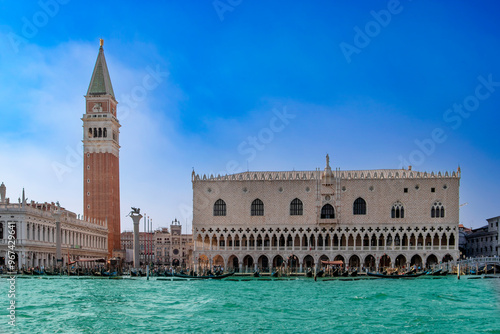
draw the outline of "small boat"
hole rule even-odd
[[[277,271],[273,272],[272,271],[271,277],[276,278],[278,278],[280,275],[281,274]],[[311,277],[313,276],[308,276]]]
[[[257,270],[255,273],[254,271],[253,277],[256,277],[257,278],[262,276],[260,274]]]
[[[368,277],[369,276],[381,278],[389,278],[393,279],[404,278],[414,278],[427,274],[427,272],[416,273],[412,274],[396,274],[388,275],[376,273],[367,272]]]
[[[102,273],[104,276],[112,277],[113,276],[117,276],[117,272],[116,271],[112,272],[106,271]]]
[[[321,270],[316,273],[316,277],[323,277],[324,276],[324,272],[325,271]]]
[[[131,270],[130,273],[131,276],[134,277],[143,277],[147,275],[140,270],[136,271],[137,270]]]
[[[341,273],[341,277],[348,277],[349,275],[349,271],[348,270],[345,270]]]
[[[306,273],[306,277],[313,277],[313,274],[311,270],[308,270]]]
[[[358,270],[356,269],[350,273],[349,276],[352,277],[356,277],[358,274]]]
[[[442,274],[443,269],[441,268],[442,269],[438,269],[431,272],[428,272],[427,275],[436,276],[441,276]]]

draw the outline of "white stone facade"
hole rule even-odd
[[[499,229],[500,215],[499,216],[487,219],[488,224],[487,225],[477,229],[473,229],[470,234],[466,236],[467,241],[466,248],[466,256],[474,258],[477,257],[494,257],[500,255],[499,248]]]
[[[6,265],[10,254],[15,253],[18,268],[39,267],[50,267],[67,264],[68,258],[72,261],[80,259],[107,258],[107,229],[106,222],[80,220],[73,212],[58,208],[54,203],[22,203],[10,203],[9,199],[3,197],[0,203],[0,265]],[[62,262],[56,262],[56,209],[60,212]],[[9,241],[9,235],[15,235],[15,239]],[[89,262],[81,266],[88,266],[93,264]]]
[[[350,267],[365,267],[374,269],[382,267],[402,267],[416,264],[424,266],[458,258],[459,191],[460,170],[443,173],[430,173],[414,171],[410,169],[392,170],[332,171],[327,156],[327,166],[324,171],[247,172],[223,176],[192,175],[193,197],[193,218],[194,262],[197,267],[220,265],[242,271],[251,271],[258,267],[265,270],[280,266],[290,266],[299,271],[317,264],[322,260],[341,260]],[[263,215],[252,215],[252,204],[257,198],[263,203]],[[262,208],[256,204],[254,212]]]

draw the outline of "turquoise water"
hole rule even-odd
[[[440,279],[419,279],[398,280],[314,281],[310,279],[283,281],[183,281],[179,282],[150,280],[144,278],[117,280],[64,278],[60,279],[16,279],[16,326],[14,331],[9,331],[6,307],[9,301],[7,295],[8,283],[5,278],[0,279],[1,332],[36,333],[121,333],[164,332],[187,333],[215,332],[224,333],[270,332],[275,333],[300,333],[318,331],[344,333],[500,333],[500,279],[474,279],[449,277]]]

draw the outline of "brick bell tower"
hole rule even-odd
[[[115,98],[103,50],[103,41],[101,38],[99,51],[87,93],[85,97],[86,102],[85,113],[82,118],[84,134],[83,138],[84,154],[84,215],[92,221],[96,220],[107,221],[108,231],[108,257],[112,256],[113,250],[120,249],[120,195],[119,172],[119,130],[120,126],[117,116],[116,108],[118,103]]]

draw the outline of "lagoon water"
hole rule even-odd
[[[378,279],[346,281],[335,280],[314,282],[311,278],[282,281],[163,281],[143,278],[118,280],[65,278],[43,279],[16,279],[16,327],[11,329],[7,323],[8,283],[5,278],[0,278],[1,332],[30,333],[137,333],[150,332],[199,333],[207,332],[234,333],[266,332],[273,333],[304,333],[317,331],[340,333],[500,333],[500,279],[473,279],[449,277],[437,279],[424,278],[393,280]]]

